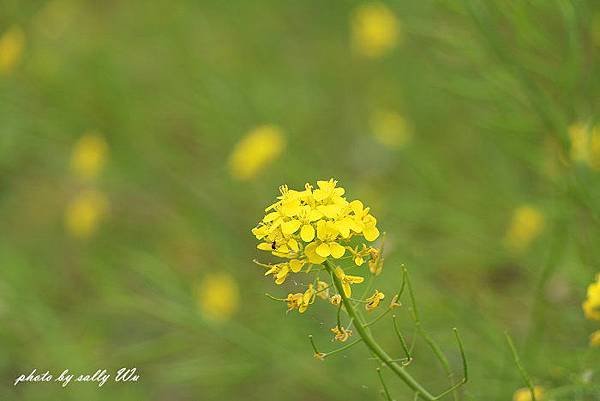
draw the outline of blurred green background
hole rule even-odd
[[[389,294],[400,286],[402,263],[411,273],[425,328],[441,345],[458,376],[461,363],[450,328],[459,327],[464,339],[472,379],[459,395],[466,400],[510,400],[522,383],[503,339],[505,329],[513,335],[530,376],[554,400],[600,400],[600,352],[588,345],[588,335],[600,325],[585,320],[581,309],[586,287],[600,269],[600,128],[595,127],[600,111],[600,3],[595,1],[457,1],[441,0],[372,2],[262,1],[159,1],[0,0],[0,400],[349,400],[382,399],[374,363],[362,345],[323,362],[314,359],[307,335],[312,333],[322,349],[334,349],[329,330],[335,323],[335,309],[322,302],[301,315],[264,296],[265,291],[283,297],[295,289],[293,279],[277,288],[251,260],[260,256],[250,231],[277,194],[279,184],[301,189],[305,183],[335,177],[354,199],[368,203],[387,235],[385,268],[377,287]],[[64,389],[55,383],[11,385],[19,374],[37,371],[87,373],[135,366],[142,375],[138,383],[73,383]],[[447,385],[445,374],[423,342],[418,341],[410,371],[435,393]],[[392,354],[402,352],[387,319],[374,332]],[[403,384],[389,376],[387,382],[395,399],[413,399]],[[409,316],[401,309],[402,326],[410,333]]]

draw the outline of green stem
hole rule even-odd
[[[340,280],[333,271],[333,268],[326,260],[323,264],[330,273],[333,279],[334,284],[342,298],[343,303],[349,316],[353,319],[355,328],[365,344],[369,349],[403,381],[423,399],[429,401],[435,401],[436,397],[429,392],[408,373],[406,372],[404,368],[393,360],[382,348],[375,340],[359,318],[353,304],[345,294]]]

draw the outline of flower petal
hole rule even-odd
[[[313,240],[315,236],[315,230],[313,226],[309,224],[306,224],[302,226],[300,234],[302,240],[306,242],[309,242]]]
[[[330,246],[326,243],[321,243],[316,249],[316,253],[320,256],[325,258],[331,255]]]
[[[332,256],[337,259],[341,258],[345,253],[345,247],[344,247],[339,244],[335,242],[331,242],[327,245],[329,245],[330,251]]]

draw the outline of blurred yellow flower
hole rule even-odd
[[[573,161],[588,165],[591,168],[595,170],[600,170],[600,126],[591,126],[580,122],[571,125],[568,131],[571,145],[570,154]]]
[[[73,149],[71,160],[71,171],[77,176],[82,179],[90,180],[96,178],[102,170],[106,161],[108,150],[108,146],[105,140],[101,135],[94,133],[86,133],[78,140]]]
[[[376,140],[383,145],[390,148],[402,148],[410,141],[413,135],[413,131],[409,123],[404,117],[397,113],[392,111],[377,111],[371,116],[370,123],[370,129]]]
[[[204,317],[215,322],[220,322],[228,320],[237,310],[239,306],[239,292],[237,283],[232,276],[226,273],[213,273],[205,277],[199,285],[197,289],[197,295],[198,305]]]
[[[101,193],[93,190],[89,190],[81,193],[70,202],[66,209],[65,216],[65,225],[67,230],[70,235],[76,238],[88,238],[95,232],[99,224],[107,212],[108,206],[108,199]]]
[[[529,388],[521,388],[514,392],[513,401],[532,401],[531,393]],[[534,386],[534,392],[536,400],[539,401],[543,400],[544,390],[541,386]]]
[[[588,286],[587,291],[587,297],[582,306],[584,313],[586,318],[592,320],[600,320],[600,272],[596,277],[596,281]]]
[[[10,74],[21,58],[25,43],[25,35],[22,29],[17,26],[13,26],[0,36],[0,74]]]
[[[524,205],[519,207],[515,210],[510,224],[505,235],[505,243],[508,248],[513,251],[522,251],[528,248],[531,243],[540,235],[544,228],[544,215],[537,209],[531,206]]]
[[[593,347],[600,347],[600,330],[597,330],[591,334],[590,337],[590,346]]]
[[[231,175],[238,180],[248,180],[253,178],[280,156],[285,147],[285,139],[281,129],[273,125],[262,125],[252,130],[236,144],[229,158],[229,166]]]
[[[402,34],[398,20],[391,10],[385,4],[378,2],[371,2],[360,6],[354,10],[351,20],[351,36],[352,46],[355,52],[363,57],[370,58],[378,58],[389,52],[397,46],[402,41]]]
[[[347,297],[351,297],[351,284],[359,284],[364,281],[364,277],[358,276],[347,275],[340,266],[336,267],[334,272],[341,282],[344,293]]]

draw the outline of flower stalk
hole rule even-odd
[[[356,331],[373,354],[377,356],[380,361],[386,365],[408,386],[413,390],[418,393],[421,398],[428,401],[434,401],[439,399],[428,391],[419,383],[399,364],[392,359],[375,340],[360,319],[351,300],[345,294],[341,280],[336,275],[332,266],[328,261],[324,261],[323,264],[331,275],[335,286],[342,298],[342,301],[350,318],[353,319]]]

